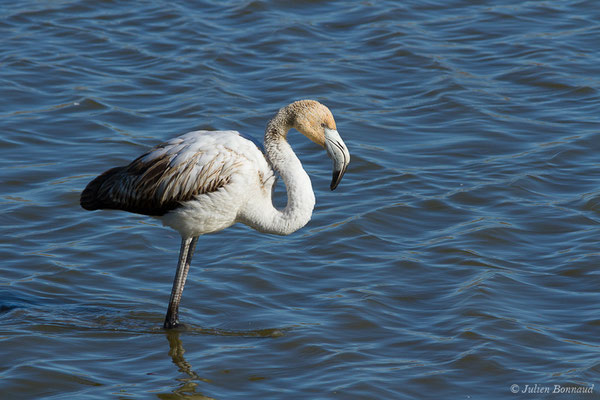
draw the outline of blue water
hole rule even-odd
[[[600,398],[600,246],[600,91],[600,9],[594,1],[490,1],[479,4],[458,0],[350,2],[300,1],[90,2],[69,0],[50,2],[26,1],[2,5],[0,53],[0,239],[0,397],[10,399],[248,399],[535,399]],[[300,98],[317,99],[330,107],[353,159],[337,191],[328,191],[331,164],[323,151],[296,133],[288,137],[311,177],[318,204],[308,226],[287,237],[263,235],[241,225],[201,238],[184,292],[180,317],[186,327],[168,333],[162,327],[181,238],[152,218],[115,211],[87,212],[79,207],[79,193],[92,178],[113,166],[124,165],[159,142],[195,129],[234,129],[260,140],[267,122],[280,107]]]

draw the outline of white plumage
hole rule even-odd
[[[310,179],[285,138],[289,129],[295,128],[312,140],[324,147],[334,163],[334,169],[331,190],[335,189],[342,177],[350,160],[348,150],[337,132],[334,119],[329,109],[316,101],[302,100],[283,107],[269,123],[265,132],[265,154],[252,142],[235,131],[196,131],[171,139],[139,157],[127,166],[113,168],[91,181],[81,195],[81,206],[87,210],[116,209],[149,215],[162,219],[163,224],[177,230],[183,238],[177,271],[164,326],[169,329],[178,325],[178,307],[196,242],[200,235],[222,230],[239,221],[264,233],[287,235],[301,228],[310,220],[315,202]],[[288,201],[283,211],[273,207],[271,195],[277,172],[286,184]]]
[[[168,170],[162,178],[156,193],[163,201],[173,198],[180,199],[200,188],[202,193],[162,216],[163,224],[176,230],[184,237],[192,237],[224,229],[238,221],[242,222],[247,211],[245,206],[251,198],[260,200],[269,198],[275,179],[275,174],[262,153],[253,142],[243,137],[237,131],[195,131],[173,139],[143,157],[141,161],[150,163],[163,157],[168,158]]]

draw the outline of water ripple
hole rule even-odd
[[[49,4],[27,1],[9,6],[1,22],[0,83],[4,100],[0,108],[3,123],[0,201],[4,207],[2,218],[0,314],[4,349],[3,392],[15,398],[106,398],[118,393],[121,397],[200,398],[369,398],[507,398],[513,385],[588,387],[597,383],[598,280],[600,204],[598,175],[600,82],[598,78],[598,8],[590,0],[475,4],[463,1],[347,2],[260,0],[155,4],[151,2],[102,4],[69,0]],[[288,138],[311,176],[318,203],[309,226],[289,237],[269,237],[239,226],[201,238],[182,302],[183,328],[169,333],[161,330],[180,239],[153,219],[110,211],[86,214],[78,205],[80,191],[92,177],[113,166],[122,165],[165,138],[194,129],[237,129],[260,140],[268,120],[280,106],[299,98],[315,98],[330,106],[353,159],[339,189],[329,192],[330,162],[316,146],[292,131]],[[277,201],[286,202],[281,185]]]

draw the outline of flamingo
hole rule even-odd
[[[166,226],[178,231],[182,238],[177,268],[164,323],[165,330],[179,326],[179,305],[195,247],[200,235],[222,230],[238,222],[264,233],[283,235],[291,234],[306,225],[310,220],[315,203],[315,197],[309,177],[286,139],[289,130],[293,128],[325,149],[333,163],[333,175],[329,189],[334,190],[340,182],[350,161],[350,155],[337,130],[334,118],[327,107],[314,100],[300,100],[281,108],[268,123],[264,135],[264,152],[253,142],[236,131],[193,131],[160,144],[127,165],[110,169],[97,177],[88,184],[81,194],[80,203],[85,210],[116,209],[156,217]],[[284,180],[287,192],[287,206],[278,210],[272,203],[272,191],[278,174]]]

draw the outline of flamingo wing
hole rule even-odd
[[[173,139],[155,147],[126,166],[113,168],[107,171],[89,183],[81,196],[81,205],[88,210],[103,209],[116,209],[153,216],[161,216],[200,195],[217,191],[227,185],[244,160],[235,149],[236,141],[243,140],[236,131],[196,131]]]

